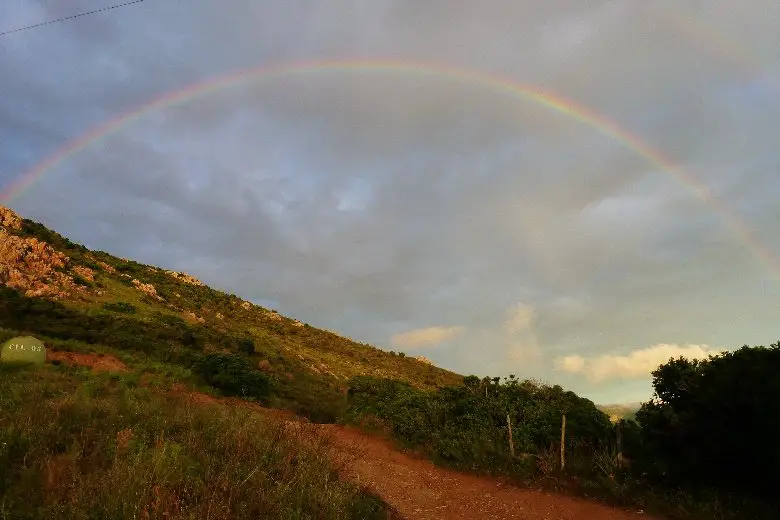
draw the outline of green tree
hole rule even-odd
[[[676,485],[713,486],[728,491],[770,495],[776,493],[774,480],[767,478],[780,464],[780,454],[771,440],[780,425],[780,342],[769,347],[748,347],[700,361],[673,359],[653,372],[654,398],[643,405],[637,414],[646,456],[654,460],[645,462],[656,476]]]

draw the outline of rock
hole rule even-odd
[[[90,268],[83,266],[77,265],[72,268],[72,271],[81,277],[91,282],[94,282],[94,271]]]
[[[433,364],[432,361],[427,358],[423,356],[417,356],[412,359],[414,359],[422,363],[428,364],[431,365]]]
[[[185,313],[185,317],[191,321],[193,321],[199,323],[204,323],[205,319],[195,314],[194,312],[189,311]]]
[[[166,271],[166,273],[174,278],[188,284],[200,286],[204,286],[202,282],[196,278],[186,273],[182,272],[170,271]]]
[[[22,219],[14,212],[10,209],[4,206],[0,206],[0,226],[8,229],[17,230],[22,230]]]
[[[25,238],[7,233],[4,228],[0,228],[0,285],[6,285],[17,290],[30,297],[38,297],[61,298],[76,292],[83,292],[84,289],[76,285],[71,278],[60,271],[67,266],[69,259],[45,243],[34,238]],[[6,213],[2,213],[3,222],[13,224],[11,217]]]
[[[150,296],[162,301],[164,299],[158,295],[154,286],[154,285],[141,282],[137,279],[133,279],[132,282],[138,290]]]
[[[104,270],[107,272],[112,273],[116,273],[116,270],[110,265],[106,263],[101,261],[97,261],[97,265],[98,265]]]
[[[246,310],[250,310],[252,306],[252,304],[251,303],[247,301],[243,301],[241,304],[241,307]]]

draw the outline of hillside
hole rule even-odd
[[[599,405],[598,408],[605,413],[610,416],[610,418],[613,422],[619,419],[634,420],[638,411],[641,407],[641,403],[638,402],[634,403],[627,403],[611,404]]]
[[[345,381],[358,375],[397,379],[420,389],[432,389],[460,382],[461,376],[431,365],[428,361],[384,351],[309,325],[207,286],[188,274],[165,270],[85,248],[33,221],[20,217],[7,208],[0,207],[0,290],[4,291],[0,310],[0,326],[15,331],[25,331],[56,340],[74,340],[142,353],[153,359],[195,365],[205,355],[213,355],[212,361],[220,362],[219,354],[250,354],[251,369],[259,369],[269,384],[270,391],[261,396],[270,404],[291,409],[317,420],[332,420],[346,390]]]

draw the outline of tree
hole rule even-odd
[[[725,490],[769,495],[775,493],[773,479],[766,479],[780,464],[780,454],[771,441],[780,426],[780,342],[769,347],[748,347],[700,361],[671,360],[653,372],[654,399],[644,404],[637,414],[646,453],[654,459],[652,469],[656,476],[674,484],[714,486]]]

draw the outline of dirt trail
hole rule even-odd
[[[407,520],[494,520],[623,520],[652,519],[648,515],[614,508],[580,499],[514,487],[498,479],[469,475],[438,467],[427,461],[414,458],[398,452],[386,441],[349,428],[329,425],[319,427],[331,436],[337,449],[348,454],[345,459],[349,476],[375,493],[392,506]]]
[[[70,365],[78,365],[91,367],[93,371],[127,372],[128,368],[123,362],[113,356],[109,355],[100,356],[95,354],[83,354],[67,351],[59,351],[47,350],[46,354],[46,358],[48,362],[56,361]]]

